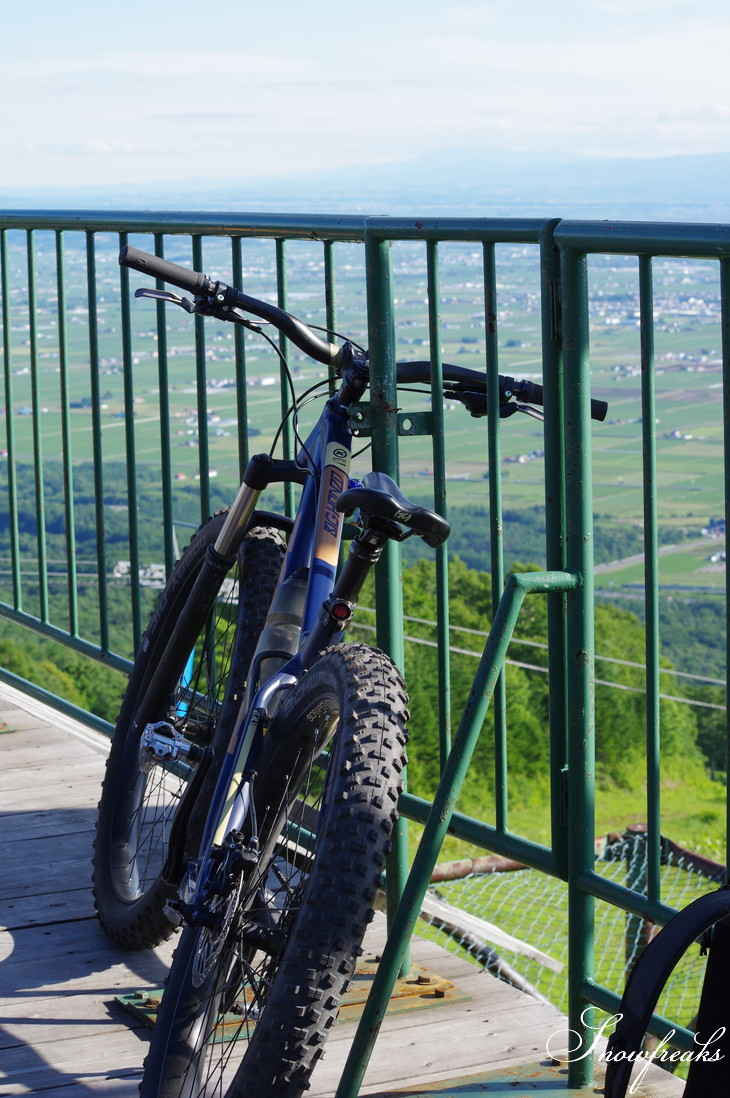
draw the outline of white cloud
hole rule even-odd
[[[134,79],[139,76],[152,77],[156,82],[163,79],[185,80],[190,97],[214,93],[214,86],[201,89],[201,81],[234,78],[277,78],[284,70],[291,78],[299,78],[314,70],[313,66],[303,58],[288,58],[285,63],[279,54],[219,52],[157,54],[144,52],[122,53],[100,51],[90,54],[67,54],[56,57],[29,56],[6,60],[3,65],[2,79],[16,80],[21,77],[51,81],[60,78],[90,74],[117,75],[129,81],[128,92],[134,95]]]
[[[549,6],[539,0],[462,4],[446,12],[433,0],[371,0],[366,20],[330,0],[313,0],[306,10],[282,13],[250,12],[223,0],[220,26],[201,20],[197,3],[179,0],[173,22],[142,0],[130,0],[138,22],[125,21],[104,8],[61,43],[62,20],[52,24],[60,43],[28,35],[0,41],[0,110],[3,115],[3,180],[29,182],[52,175],[60,182],[73,183],[82,167],[85,181],[135,178],[134,156],[146,157],[146,172],[159,179],[202,172],[220,175],[320,167],[324,148],[339,159],[359,163],[406,159],[428,151],[487,142],[512,148],[620,155],[649,155],[730,149],[730,89],[724,73],[730,49],[730,18],[716,0],[706,0],[699,10],[683,0],[560,0]],[[77,0],[68,0],[66,16],[70,28]],[[40,10],[55,18],[52,4],[39,0]],[[224,33],[225,49],[211,47]]]

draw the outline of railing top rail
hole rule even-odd
[[[552,231],[558,247],[575,252],[708,258],[730,258],[730,226],[721,224],[563,220],[556,218],[491,218],[445,217],[418,218],[397,216],[333,215],[169,211],[45,210],[0,210],[0,229],[100,232],[161,233],[173,235],[262,237],[325,241],[362,242],[367,237],[380,240],[414,240],[495,243],[537,243]]]
[[[383,216],[366,218],[365,229],[368,236],[382,240],[474,241],[488,243],[526,243],[537,242],[546,230],[559,224],[559,219],[533,218],[496,218],[442,217],[420,218]]]
[[[730,226],[725,224],[599,221],[583,221],[563,220],[558,223],[555,230],[555,241],[560,248],[582,253],[639,254],[674,257],[713,258],[723,259],[730,256]]]
[[[118,231],[193,235],[271,237],[313,240],[362,241],[364,237],[365,216],[317,215],[210,212],[201,213],[165,211],[108,211],[0,210],[0,229],[78,230],[91,232]]]
[[[30,210],[0,210],[0,229],[74,230],[91,232],[118,231],[191,235],[266,237],[361,242],[366,235],[383,240],[417,240],[496,243],[529,243],[539,241],[544,233],[559,224],[559,219],[533,218],[410,217],[247,213],[166,211]]]

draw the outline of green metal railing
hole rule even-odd
[[[717,294],[720,302],[725,409],[730,388],[730,227],[591,223],[552,220],[404,219],[347,217],[30,213],[0,213],[8,526],[0,615],[125,671],[143,629],[144,603],[138,510],[141,472],[154,466],[160,521],[159,557],[169,571],[175,558],[175,525],[191,523],[188,499],[175,490],[179,457],[172,449],[173,336],[163,305],[158,305],[154,333],[157,394],[154,439],[137,398],[138,309],[132,314],[130,272],[116,268],[117,247],[129,240],[202,270],[211,264],[258,294],[349,335],[367,312],[367,339],[372,361],[371,403],[367,414],[374,467],[399,477],[404,441],[430,436],[432,503],[443,514],[449,509],[449,430],[440,388],[445,299],[453,291],[443,258],[466,245],[480,291],[481,361],[488,379],[488,407],[495,412],[505,351],[500,339],[502,249],[522,248],[532,264],[537,337],[532,371],[541,373],[545,388],[544,456],[545,570],[505,577],[501,422],[493,413],[481,454],[490,474],[482,483],[489,509],[493,623],[466,707],[454,735],[450,726],[449,596],[446,550],[437,556],[441,782],[432,802],[411,789],[401,797],[402,815],[425,826],[410,873],[404,828],[399,833],[388,876],[399,883],[390,900],[391,934],[337,1096],[356,1096],[393,983],[407,959],[407,943],[446,831],[460,839],[516,859],[568,883],[570,924],[569,1027],[587,1038],[591,1005],[614,1012],[620,997],[595,982],[593,972],[594,902],[606,901],[639,918],[663,923],[673,914],[659,893],[661,803],[653,257],[686,256],[718,261]],[[610,882],[594,870],[595,718],[593,547],[589,256],[636,256],[640,305],[643,519],[645,532],[648,868],[645,894]],[[523,600],[547,597],[550,767],[550,845],[537,842],[510,830],[505,657]],[[394,384],[403,280],[398,248],[423,270],[422,313],[434,375],[429,412],[400,410]],[[123,652],[111,642],[109,620],[112,587],[107,486],[110,456],[126,466],[124,502],[129,521],[131,627]],[[217,501],[212,465],[210,398],[213,326],[196,317],[193,349],[198,515],[205,517]],[[494,714],[494,823],[467,817],[454,808],[489,706]],[[404,642],[400,547],[391,543],[376,584],[378,642],[402,665]],[[242,470],[255,443],[249,431],[257,373],[248,339],[238,330],[229,359],[235,378],[235,474]],[[51,452],[63,471],[64,578],[54,577],[51,598],[47,528],[48,487],[43,473]],[[93,469],[94,558],[80,563],[75,483],[84,462]],[[32,535],[20,529],[18,470],[33,467],[36,516]],[[82,569],[91,568],[97,611],[95,628],[81,630],[78,593]],[[87,370],[89,393],[83,442],[78,442],[70,409],[80,370]],[[121,371],[119,430],[107,418],[102,370]],[[48,360],[59,373],[52,446],[43,402],[50,402]],[[570,1065],[570,1087],[590,1083],[592,1067],[589,1058]],[[44,318],[51,320],[54,358],[44,359]],[[290,398],[279,375],[279,405],[285,412]],[[15,386],[30,394],[21,419]],[[70,338],[71,321],[81,317],[83,338]],[[282,439],[289,454],[295,441],[289,424]],[[22,682],[23,687],[45,698],[41,684]],[[295,268],[304,247],[306,279]],[[53,702],[91,721],[60,699]]]

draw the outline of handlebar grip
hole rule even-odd
[[[523,380],[518,383],[518,395],[520,400],[526,403],[541,406],[544,404],[543,389],[543,385],[527,380]]]
[[[543,393],[543,385],[526,380],[520,382],[519,393],[520,399],[527,403],[541,406],[544,404]],[[591,398],[590,403],[590,415],[592,419],[602,422],[605,418],[608,410],[608,403],[602,400]]]
[[[119,257],[119,264],[133,269],[150,276],[159,278],[195,295],[204,293],[210,282],[209,278],[205,274],[191,270],[126,244],[121,250]]]

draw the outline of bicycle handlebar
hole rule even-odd
[[[240,308],[272,324],[306,354],[325,365],[336,366],[341,358],[341,349],[338,345],[329,343],[315,335],[307,325],[278,307],[249,296],[234,288],[212,279],[206,275],[181,266],[126,244],[120,251],[119,261],[121,265],[162,280],[198,296],[205,296],[213,299],[224,309]]]
[[[249,296],[202,273],[181,266],[127,244],[120,250],[119,261],[121,265],[169,283],[198,297],[209,297],[223,312],[239,308],[271,323],[307,355],[327,366],[339,366],[343,360],[343,349],[320,338],[304,323],[278,307]],[[526,404],[543,406],[543,385],[526,380],[516,381],[512,378],[499,375],[500,400],[506,403],[514,397]],[[474,398],[478,403],[487,389],[484,375],[474,370],[444,363],[442,369],[443,379],[463,387],[453,392],[456,396],[468,394],[468,386],[475,385]],[[431,365],[429,361],[397,363],[397,380],[404,384],[430,381]],[[591,399],[591,418],[603,421],[609,407],[606,401]],[[471,413],[481,415],[487,411],[480,409]]]
[[[507,401],[514,397],[521,402],[542,407],[544,403],[544,390],[541,384],[524,379],[519,380],[499,374],[499,392],[501,400]],[[486,389],[486,380],[484,374],[474,370],[447,363],[442,363],[442,374],[444,381],[456,382],[461,388],[462,393],[466,391],[470,385],[475,387],[475,396],[484,394]],[[397,381],[406,384],[430,381],[431,365],[428,360],[397,363]],[[600,421],[604,420],[608,410],[608,402],[591,397],[590,408],[591,418]]]

